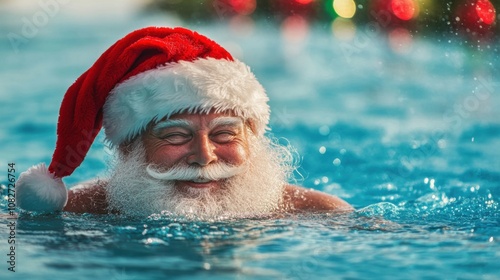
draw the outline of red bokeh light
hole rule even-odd
[[[315,0],[274,0],[270,2],[270,7],[275,14],[275,18],[280,18],[283,20],[289,16],[294,15],[299,15],[303,17],[308,20],[310,19],[314,19],[317,15],[318,10],[316,5]]]
[[[419,15],[420,8],[419,0],[370,0],[370,14],[375,17],[378,22],[380,26],[386,29],[391,29],[399,27],[404,27],[410,29],[412,29],[416,21],[415,20]]]
[[[413,42],[413,38],[409,31],[405,28],[399,28],[392,30],[388,35],[389,45],[393,51],[397,53],[404,54],[408,53],[411,51]]]
[[[460,31],[468,36],[477,37],[490,37],[493,33],[493,28],[496,17],[496,12],[492,3],[488,0],[463,0],[458,6],[456,12],[456,19],[455,24]]]
[[[295,0],[297,3],[305,5],[312,3],[314,0]]]
[[[412,0],[392,0],[390,5],[393,13],[395,16],[402,20],[408,20],[412,19],[415,14],[415,2]]]
[[[306,19],[299,15],[288,16],[283,22],[282,25],[282,33],[285,39],[289,42],[295,43],[303,41],[306,38],[309,31],[309,25]]]
[[[235,12],[241,15],[249,15],[253,13],[255,11],[256,7],[256,0],[229,0],[228,4],[232,7]]]
[[[476,13],[480,20],[486,24],[491,25],[495,20],[496,11],[492,3],[488,0],[479,0],[476,2],[475,9]]]

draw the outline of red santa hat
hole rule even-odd
[[[235,114],[253,122],[255,133],[262,135],[267,127],[270,113],[267,94],[248,67],[243,63],[235,59],[222,47],[208,38],[190,30],[182,28],[149,27],[132,32],[118,41],[102,54],[97,61],[70,86],[62,101],[57,128],[57,142],[51,162],[47,169],[44,163],[34,166],[21,174],[16,185],[16,205],[25,210],[46,212],[62,210],[67,201],[67,190],[61,178],[71,174],[81,164],[100,129],[104,126],[106,138],[112,146],[117,146],[140,135],[149,123],[182,112],[196,112],[207,113],[212,110],[219,112],[231,110]]]

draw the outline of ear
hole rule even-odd
[[[142,133],[144,134],[138,136],[132,139],[133,140],[126,141],[120,144],[118,147],[119,152],[123,155],[128,156],[134,149],[136,145],[135,144],[139,141],[143,141],[143,135],[145,135],[146,132]]]

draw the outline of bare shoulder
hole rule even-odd
[[[284,200],[286,207],[292,211],[333,211],[348,212],[354,210],[350,204],[343,200],[338,197],[331,195],[318,191],[311,189],[307,189],[299,186],[291,185],[286,185],[284,193]]]
[[[65,211],[79,213],[85,213],[102,214],[109,213],[105,190],[106,182],[102,181],[94,180],[93,181],[85,182],[79,184],[71,188],[68,192],[68,201],[66,205],[63,210]]]

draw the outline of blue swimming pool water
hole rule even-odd
[[[253,219],[212,222],[193,222],[159,216],[138,220],[108,215],[21,215],[16,221],[16,273],[8,272],[8,219],[0,219],[0,279],[255,279],[500,279],[500,162],[499,158],[500,130],[500,53],[495,42],[472,45],[456,37],[415,37],[403,54],[392,50],[384,34],[371,34],[359,26],[358,41],[344,42],[332,36],[329,25],[311,28],[306,40],[293,44],[282,38],[279,28],[263,22],[242,34],[225,24],[189,25],[224,45],[250,65],[270,95],[272,109],[271,134],[294,146],[300,155],[296,183],[340,196],[356,207],[357,211],[346,215],[321,214],[293,215],[270,219]],[[64,90],[112,43],[132,29],[153,24],[172,25],[180,22],[163,15],[140,15],[78,20],[61,12],[16,52],[5,39],[0,46],[2,55],[0,93],[2,127],[0,131],[1,182],[7,184],[7,163],[16,163],[16,174],[39,162],[49,162],[54,147],[57,113]],[[107,149],[100,142],[96,142],[83,165],[65,182],[69,185],[98,176],[106,176]],[[1,15],[0,26],[14,33],[20,30],[23,13]],[[0,214],[7,215],[7,202],[2,199]]]

